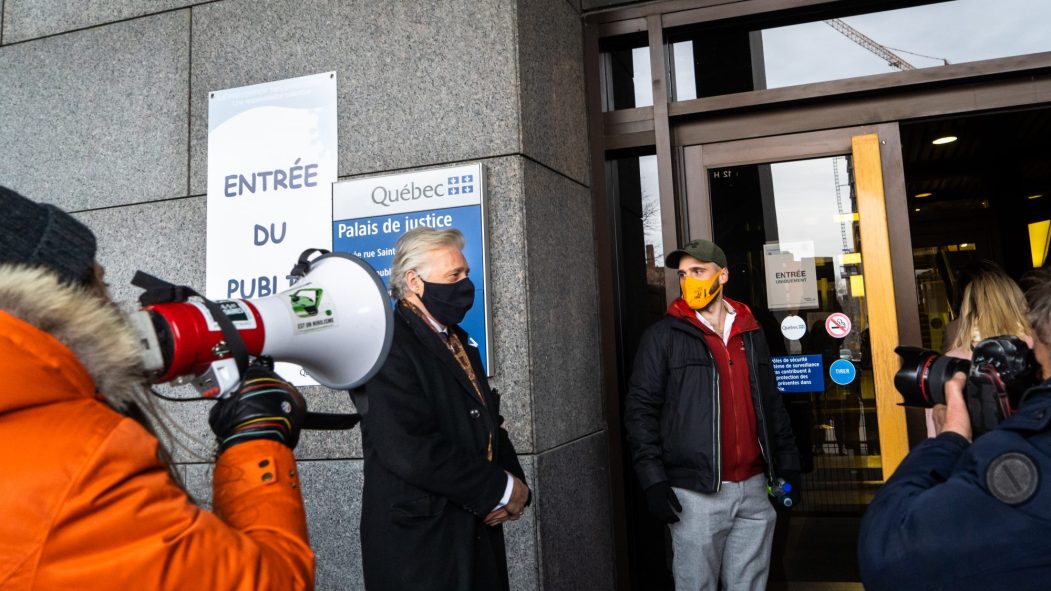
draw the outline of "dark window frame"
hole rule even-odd
[[[610,462],[611,502],[618,588],[630,588],[626,515],[626,480],[635,477],[624,469],[623,430],[618,398],[622,387],[617,369],[616,282],[619,262],[615,259],[611,204],[607,191],[606,158],[612,152],[641,148],[656,152],[665,249],[687,237],[690,211],[687,205],[685,147],[732,141],[875,125],[896,138],[898,121],[1051,103],[1051,52],[971,62],[674,102],[669,102],[669,81],[666,29],[725,19],[748,18],[803,22],[934,3],[936,0],[669,0],[586,13],[583,18],[585,73],[587,95],[598,266],[604,389]],[[600,44],[604,38],[642,33],[648,36],[653,84],[653,107],[604,111],[600,66]],[[916,295],[914,278],[905,277],[905,268],[894,269],[899,316],[909,310],[907,299]],[[900,166],[900,145],[882,151],[885,164]],[[901,339],[908,340],[918,325],[899,321]],[[907,211],[888,201],[888,215],[907,220]],[[886,186],[887,191],[904,191],[904,187]],[[904,243],[895,239],[895,250],[903,250]],[[891,179],[892,185],[903,183],[903,179]]]

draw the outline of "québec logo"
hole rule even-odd
[[[463,175],[461,176],[453,176],[447,178],[447,194],[451,195],[470,194],[474,192],[473,179],[473,175]]]

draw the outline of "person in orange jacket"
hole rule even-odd
[[[0,186],[0,440],[5,444],[0,456],[0,590],[70,589],[85,590],[120,589],[294,590],[314,589],[314,565],[293,451],[306,405],[298,391],[268,370],[252,367],[234,395],[217,403],[209,417],[219,448],[213,479],[214,514],[198,507],[173,476],[166,451],[153,434],[152,427],[163,428],[141,370],[137,339],[108,295],[95,259],[96,239],[89,229],[55,206],[36,203]]]

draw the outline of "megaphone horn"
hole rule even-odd
[[[209,301],[187,287],[173,285],[139,271],[131,283],[147,290],[140,299],[144,309],[131,316],[142,340],[144,365],[156,384],[192,376],[196,387],[206,396],[225,395],[238,384],[249,356],[265,357],[301,365],[305,373],[322,385],[335,389],[351,389],[364,383],[379,370],[389,351],[393,335],[392,309],[388,294],[373,268],[352,255],[311,249],[303,253],[291,275],[300,277],[289,289],[272,296],[253,300],[229,300]],[[310,261],[313,252],[323,253]],[[190,301],[194,295],[202,301]]]
[[[393,312],[388,293],[374,270],[358,258],[345,253],[327,253],[310,262],[309,270],[289,289],[276,295],[252,301],[264,321],[265,333],[261,354],[279,360],[301,365],[307,374],[322,384],[334,389],[349,389],[363,384],[378,371],[389,351],[393,336]]]

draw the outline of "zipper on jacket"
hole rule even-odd
[[[721,413],[719,371],[712,352],[702,332],[699,338],[701,343],[708,355],[711,366],[711,385],[713,413],[713,451],[712,455],[714,467],[714,488],[712,492],[717,492],[721,491],[722,471],[721,444]]]
[[[721,395],[718,369],[715,363],[714,356],[709,348],[708,352],[712,365],[712,395],[714,411],[713,414],[713,458],[715,466],[714,492],[719,492],[721,488],[722,467],[721,462],[721,406],[720,399]]]
[[[763,437],[767,431],[767,424],[763,408],[762,397],[760,380],[755,363],[755,350],[754,337],[749,334],[749,344],[751,345],[746,352],[750,370],[756,385],[756,390],[753,394],[753,403],[756,407],[759,419],[761,423],[758,430],[757,437],[761,452],[766,460],[767,468],[767,475],[770,483],[776,480],[773,462],[772,454],[766,452],[766,448],[763,444]]]

